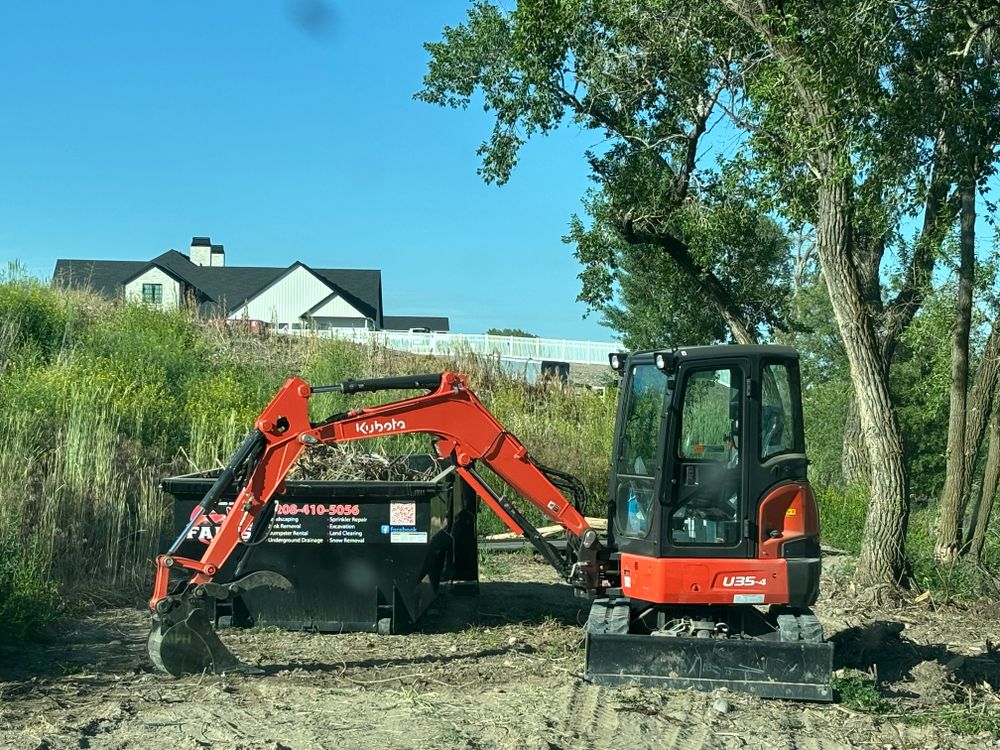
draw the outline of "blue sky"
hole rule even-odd
[[[421,43],[438,39],[444,25],[462,22],[467,3],[319,3],[315,0],[124,2],[49,1],[0,4],[0,261],[19,260],[38,276],[50,276],[56,258],[147,259],[171,247],[184,251],[192,235],[208,235],[225,246],[229,265],[286,265],[297,259],[315,266],[382,268],[386,313],[449,315],[455,331],[478,332],[490,327],[519,327],[549,337],[610,340],[611,333],[577,301],[579,265],[560,239],[588,184],[582,152],[600,143],[600,135],[571,126],[528,145],[509,184],[501,188],[481,183],[475,150],[489,132],[490,118],[477,107],[454,112],[413,101],[428,59]],[[308,30],[301,19],[318,8],[326,10]]]

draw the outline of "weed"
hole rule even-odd
[[[847,708],[869,714],[890,715],[893,720],[916,726],[926,726],[945,727],[959,734],[974,735],[985,733],[1000,739],[1000,711],[984,702],[973,702],[942,705],[932,710],[912,711],[896,714],[894,704],[882,697],[875,682],[867,675],[855,673],[833,678],[833,687],[840,702]]]
[[[886,713],[891,705],[882,697],[874,680],[866,675],[856,674],[849,674],[844,676],[833,678],[832,685],[835,693],[842,704],[851,709],[871,713]]]
[[[49,579],[48,572],[50,557],[43,544],[33,537],[21,538],[12,528],[4,527],[0,541],[0,642],[16,642],[35,638],[59,615],[59,601],[55,584]]]

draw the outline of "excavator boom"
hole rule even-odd
[[[226,672],[246,668],[220,642],[208,620],[206,602],[212,598],[226,598],[256,586],[290,587],[280,575],[255,573],[238,581],[218,583],[213,578],[240,545],[244,537],[282,488],[286,475],[302,452],[311,446],[346,442],[396,434],[423,433],[434,435],[438,457],[452,461],[458,473],[513,532],[526,536],[567,581],[595,596],[609,587],[616,572],[578,506],[563,493],[580,493],[572,477],[534,463],[524,446],[491,414],[468,387],[463,375],[447,373],[375,379],[312,387],[300,378],[289,378],[259,417],[250,433],[202,501],[192,521],[214,510],[223,494],[236,483],[240,489],[212,541],[199,561],[175,555],[190,529],[185,529],[157,563],[154,591],[150,602],[154,623],[148,646],[151,659],[161,669],[174,675],[202,671]],[[553,548],[514,505],[491,489],[474,468],[481,461],[538,510],[570,533],[574,559],[567,559]],[[315,393],[334,392],[351,393],[404,389],[427,390],[425,394],[376,406],[351,410],[313,424],[308,417],[308,398]]]

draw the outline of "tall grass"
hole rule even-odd
[[[59,612],[60,603],[147,593],[162,532],[170,525],[172,505],[156,488],[160,477],[217,466],[227,460],[262,408],[289,375],[300,375],[315,384],[354,378],[451,369],[467,373],[476,392],[539,461],[580,475],[593,499],[604,497],[615,399],[549,384],[527,387],[523,380],[505,373],[496,360],[459,351],[445,359],[399,354],[374,343],[362,346],[313,338],[259,337],[207,325],[185,312],[164,313],[138,305],[117,305],[92,295],[53,289],[19,275],[0,279],[0,514],[0,637],[18,639],[37,632]],[[313,398],[310,408],[317,419],[353,406],[414,395],[402,392],[345,397],[334,394]],[[390,452],[430,451],[427,436],[405,436],[374,441],[374,448]]]
[[[995,573],[1000,567],[1000,522],[995,518],[985,546],[982,562],[977,562],[961,557],[952,564],[943,564],[934,559],[937,507],[915,507],[910,514],[906,543],[907,572],[910,583],[919,591],[933,591],[940,602],[952,599],[970,600],[982,597],[1000,598],[1000,588]],[[820,514],[822,540],[824,544],[855,554],[860,553],[869,494],[866,487],[843,488],[832,486],[820,487],[816,491]]]

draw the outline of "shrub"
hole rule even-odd
[[[46,362],[55,357],[69,342],[73,317],[73,309],[59,293],[31,279],[19,278],[14,281],[0,284],[0,373],[12,365],[26,365],[36,362]]]
[[[57,617],[59,610],[59,599],[56,585],[49,577],[49,555],[43,545],[36,538],[23,536],[9,521],[0,532],[0,641],[13,643],[37,637],[47,625]]]
[[[842,488],[830,486],[816,488],[817,503],[819,507],[821,537],[824,544],[856,554],[860,551],[868,498],[867,489],[862,487]]]

